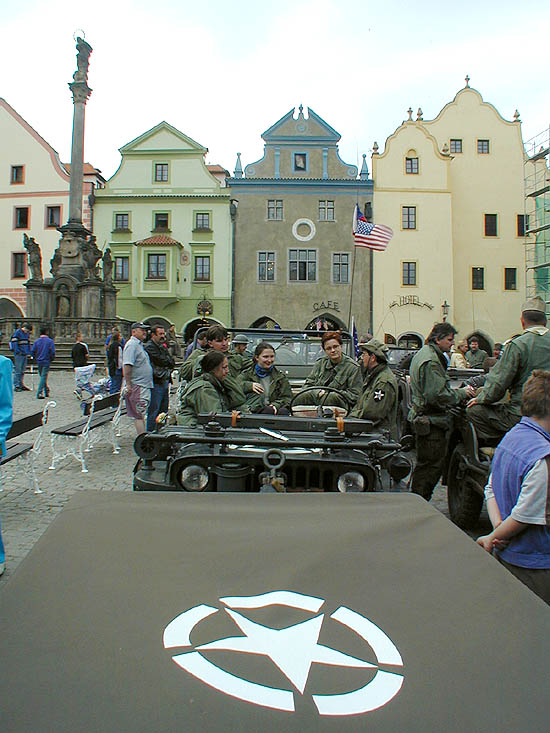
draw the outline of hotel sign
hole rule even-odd
[[[426,302],[421,302],[417,295],[408,295],[406,296],[400,296],[398,300],[395,300],[389,304],[390,308],[396,307],[400,307],[410,305],[421,307],[426,307],[431,310],[435,307],[431,304]]]

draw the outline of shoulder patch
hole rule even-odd
[[[374,396],[374,400],[378,402],[383,400],[385,396],[385,394],[384,390],[380,389],[379,389],[375,391]]]

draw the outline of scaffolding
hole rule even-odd
[[[524,222],[526,275],[526,291],[528,297],[541,296],[546,303],[548,313],[550,302],[550,127],[524,143],[526,156],[524,170],[525,201]]]

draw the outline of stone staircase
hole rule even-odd
[[[72,365],[71,352],[74,342],[68,343],[55,343],[56,351],[56,357],[51,366],[51,371],[72,371],[73,367]],[[106,366],[106,358],[105,349],[100,344],[88,344],[90,352],[88,362],[97,364],[96,374]],[[13,353],[9,350],[8,343],[4,340],[0,346],[0,354],[13,359]]]

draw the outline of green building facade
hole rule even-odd
[[[119,168],[102,190],[96,192],[94,206],[94,230],[99,247],[110,247],[113,261],[113,281],[118,290],[117,316],[127,319],[174,324],[177,331],[189,338],[198,324],[215,322],[231,325],[232,231],[230,192],[223,182],[224,176],[215,176],[213,172],[224,171],[216,166],[207,167],[204,160],[207,149],[167,123],[163,122],[120,149],[122,160]]]

